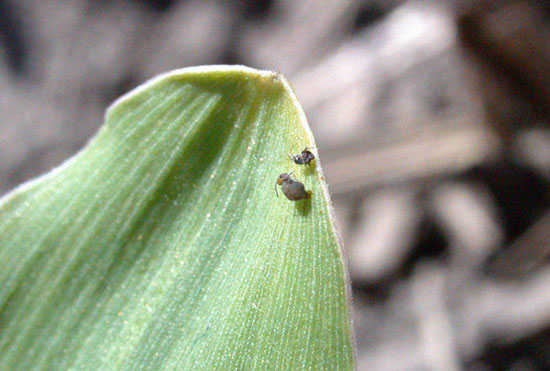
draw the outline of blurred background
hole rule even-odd
[[[228,1],[168,0],[66,1],[0,0],[0,194],[54,167],[80,149],[101,125],[105,108],[115,98],[160,72],[185,66],[227,63],[280,71],[291,81],[310,121],[318,146],[347,252],[353,287],[353,314],[359,370],[550,370],[550,4],[546,1],[513,0],[419,1],[381,0],[242,0]]]

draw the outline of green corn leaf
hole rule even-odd
[[[286,80],[278,74],[241,67],[217,66],[177,70],[156,78],[117,100],[107,111],[103,128],[80,153],[53,171],[16,189],[0,201],[0,370],[65,369],[108,370],[350,370],[354,367],[348,303],[347,278],[318,158],[308,167],[295,164],[288,157],[315,145],[302,110]],[[293,202],[274,191],[278,174],[291,172],[312,192],[312,199]]]

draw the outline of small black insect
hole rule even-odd
[[[276,193],[278,197],[277,189],[277,185],[280,185],[283,193],[289,200],[296,201],[310,198],[312,194],[311,191],[306,191],[304,184],[292,178],[292,173],[283,173],[278,176],[275,187]]]
[[[315,159],[315,157],[313,153],[309,151],[309,150],[308,146],[298,155],[290,155],[290,159],[299,165],[309,165],[311,161]]]

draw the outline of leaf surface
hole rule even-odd
[[[14,190],[0,201],[0,363],[0,369],[213,370],[349,370],[354,368],[345,271],[318,158],[310,167],[296,165],[287,156],[315,146],[303,112],[286,80],[278,74],[241,67],[215,66],[177,70],[158,77],[122,97],[107,110],[104,126],[81,152],[55,170]],[[292,171],[313,195],[311,199],[293,202],[273,191],[278,174]]]

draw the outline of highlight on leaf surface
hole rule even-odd
[[[212,66],[177,70],[157,77],[116,101],[107,111],[104,126],[81,152],[53,171],[14,190],[0,201],[0,364],[0,369],[13,370],[45,369],[288,370],[349,370],[354,368],[347,294],[347,278],[319,162],[306,168],[289,160],[288,154],[316,147],[303,112],[286,80],[278,74],[237,66]],[[293,172],[315,196],[295,203],[275,196],[272,185],[279,174]]]

